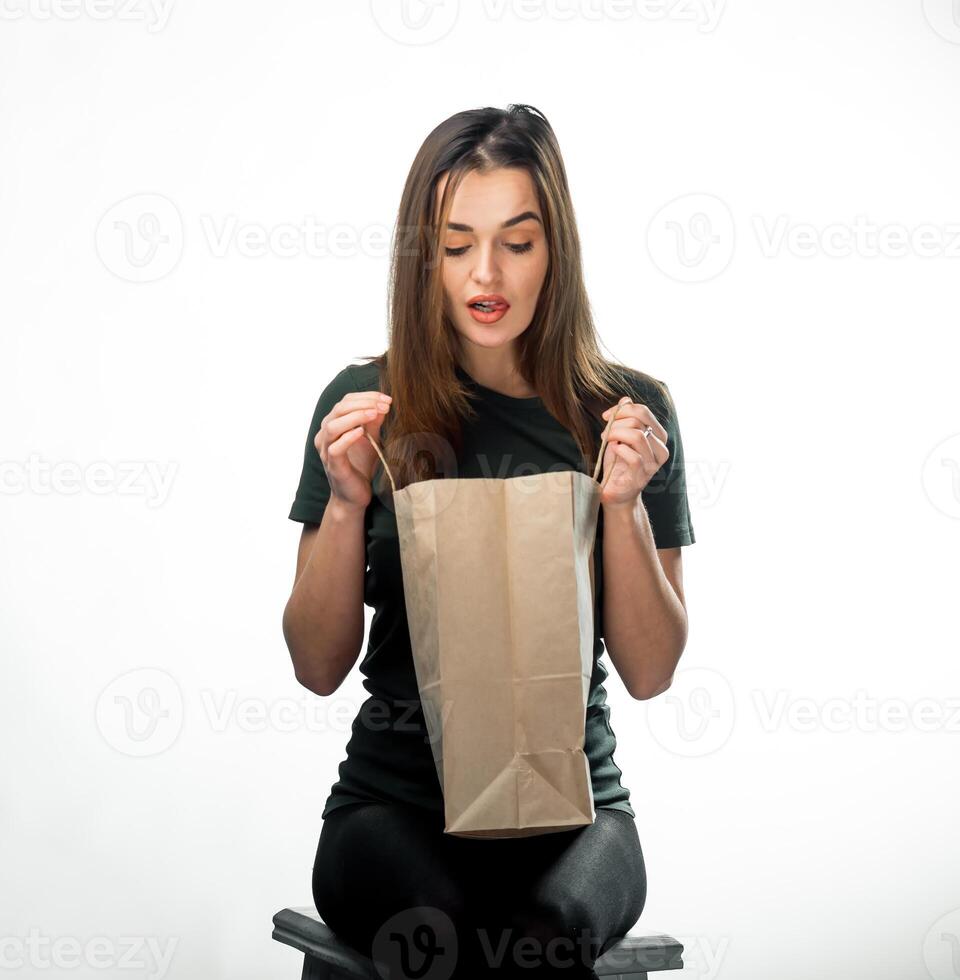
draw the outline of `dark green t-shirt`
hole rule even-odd
[[[365,656],[359,666],[369,695],[358,711],[338,774],[322,813],[322,819],[338,807],[357,802],[402,802],[442,812],[443,800],[420,703],[407,622],[395,512],[375,494],[365,513],[366,561],[364,603],[374,609]],[[574,436],[549,413],[539,397],[513,398],[480,385],[458,366],[457,375],[476,396],[473,404],[479,417],[463,422],[463,450],[457,460],[456,478],[506,478],[554,470],[586,470]],[[612,753],[616,747],[603,682],[609,674],[602,662],[602,566],[603,510],[601,506],[594,552],[595,598],[594,665],[585,720],[585,753],[589,759],[595,807],[622,810],[636,816]],[[624,372],[624,394],[651,407],[667,429],[670,458],[641,493],[658,549],[695,543],[687,500],[682,444],[676,418],[659,409],[660,401],[648,395],[641,377]],[[320,395],[306,439],[302,474],[288,518],[303,523],[320,524],[331,489],[313,441],[323,419],[347,392],[379,390],[378,370],[374,364],[348,365],[335,376]],[[597,448],[606,419],[596,419]]]

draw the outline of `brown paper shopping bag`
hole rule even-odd
[[[593,556],[602,484],[597,481],[607,439],[619,405],[605,428],[593,477],[574,470],[505,478],[432,479],[412,483],[399,490],[375,438],[364,433],[377,451],[393,488],[407,615],[416,675],[429,738],[444,799],[445,833],[463,837],[508,838],[555,832],[593,823],[595,816],[589,761],[584,752],[585,720],[593,663],[595,577]]]

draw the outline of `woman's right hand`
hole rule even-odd
[[[347,392],[343,397],[323,419],[314,441],[330,483],[331,495],[350,507],[365,509],[372,499],[372,477],[380,458],[368,439],[363,434],[365,429],[380,444],[379,433],[391,403],[390,397],[378,391]]]

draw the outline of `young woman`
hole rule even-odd
[[[677,413],[664,383],[601,356],[584,286],[579,240],[562,158],[552,129],[541,113],[527,105],[462,111],[443,122],[424,140],[405,183],[393,245],[389,345],[385,353],[339,371],[320,395],[306,441],[302,474],[289,518],[303,523],[294,585],[282,623],[299,682],[322,697],[336,691],[359,657],[364,637],[364,602],[375,610],[361,670],[369,696],[356,716],[338,779],[327,798],[313,872],[313,893],[320,916],[341,937],[367,954],[385,955],[389,936],[404,933],[415,950],[424,924],[453,929],[457,976],[477,977],[499,960],[499,974],[591,976],[594,961],[638,922],[646,897],[645,866],[628,790],[621,781],[605,692],[604,644],[628,691],[642,700],[667,689],[687,638],[680,551],[695,540],[689,513]],[[603,486],[595,547],[595,644],[584,737],[596,810],[595,823],[570,831],[510,839],[470,839],[444,834],[443,801],[420,704],[407,627],[396,521],[382,465],[364,430],[378,441],[398,483],[441,477],[509,477],[560,468],[593,473],[602,432],[613,409],[622,402],[601,462]]]

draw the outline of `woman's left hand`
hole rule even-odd
[[[648,407],[641,403],[632,402],[627,395],[619,401],[620,408],[607,436],[600,480],[604,483],[600,498],[601,504],[608,506],[635,506],[638,496],[653,476],[668,459],[667,432]],[[608,423],[617,406],[613,406],[601,414]]]

